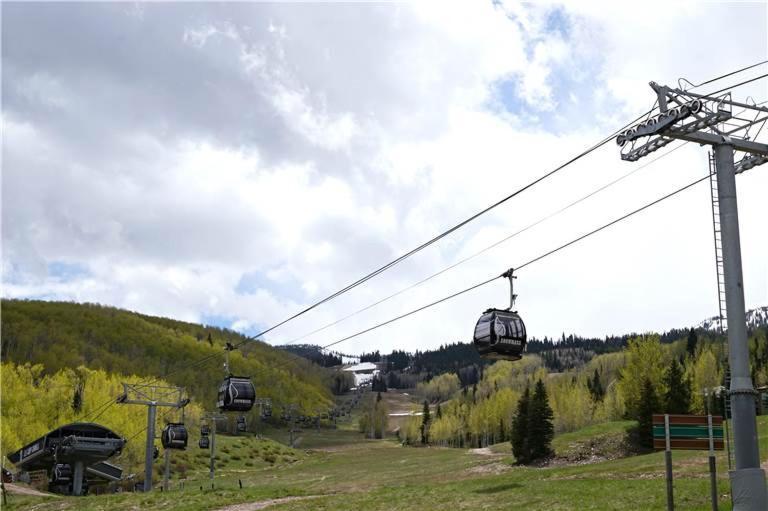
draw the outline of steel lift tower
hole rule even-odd
[[[180,409],[187,405],[190,400],[185,397],[185,390],[181,387],[169,387],[138,383],[134,384],[128,383],[123,383],[124,393],[116,400],[120,404],[131,404],[147,406],[147,431],[145,455],[145,468],[144,491],[149,493],[152,489],[152,467],[154,455],[155,425],[156,421],[157,407],[170,407]]]
[[[650,86],[656,92],[660,113],[642,121],[619,134],[616,141],[621,148],[621,159],[627,161],[636,161],[677,139],[712,146],[716,180],[712,180],[713,198],[719,207],[719,219],[715,218],[715,236],[721,235],[720,247],[716,243],[719,293],[725,294],[729,359],[731,375],[730,392],[734,441],[735,468],[729,472],[734,511],[765,511],[768,507],[765,473],[760,467],[755,408],[756,393],[750,376],[737,204],[735,175],[768,161],[768,145],[755,141],[768,117],[768,108],[751,103],[733,101],[730,91],[713,96],[695,94],[680,87],[672,88],[651,82]]]

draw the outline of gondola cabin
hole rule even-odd
[[[161,435],[161,443],[165,449],[184,449],[187,447],[188,439],[188,433],[186,427],[181,423],[169,423],[163,428]]]
[[[72,476],[72,469],[70,464],[60,464],[55,464],[53,471],[52,478],[52,482],[56,484],[67,483],[71,482]]]
[[[50,492],[67,494],[71,493],[72,488],[73,472],[70,464],[56,463],[51,472],[51,476],[49,481],[48,488]],[[85,487],[85,479],[83,482]]]
[[[513,361],[520,360],[525,347],[527,338],[525,326],[520,316],[515,312],[509,310],[493,309],[488,309],[482,315],[476,324],[473,338],[475,347],[482,357],[497,360],[508,360]]]
[[[199,448],[204,449],[209,449],[210,445],[210,441],[208,436],[201,436],[198,443]]]
[[[202,425],[201,427],[201,431],[200,432],[201,436],[208,436],[210,433],[210,426],[206,425]]]
[[[243,416],[241,416],[237,418],[237,431],[240,432],[246,432],[247,428],[246,418]]]
[[[220,411],[232,411],[241,412],[250,411],[254,406],[256,398],[255,388],[249,377],[242,377],[228,376],[222,383],[219,389],[218,396],[217,405]]]

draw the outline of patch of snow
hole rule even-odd
[[[768,306],[763,306],[747,311],[746,314],[747,329],[752,330],[761,326],[768,325]],[[719,316],[713,316],[715,317],[708,318],[699,323],[695,328],[713,332],[719,332]],[[725,324],[723,324],[724,330],[728,328]]]
[[[377,369],[377,365],[373,363],[369,362],[365,362],[357,364],[342,369],[345,371],[357,372],[368,371],[374,371]]]

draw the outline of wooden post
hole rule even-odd
[[[665,428],[665,453],[666,475],[667,501],[667,511],[674,511],[673,483],[672,462],[672,457],[670,441],[670,434],[669,415],[665,414],[664,418]]]
[[[209,480],[213,481],[215,472],[215,444],[217,425],[215,416],[210,419],[211,423],[211,428],[210,451],[209,476]]]
[[[707,418],[708,420],[709,446],[709,464],[711,487],[712,511],[718,511],[718,494],[717,489],[716,466],[716,460],[714,450],[714,444],[712,420],[712,416],[710,413]]]
[[[170,468],[170,449],[165,448],[164,451],[164,473],[163,488],[164,492],[169,490]]]

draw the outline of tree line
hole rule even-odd
[[[596,356],[582,366],[557,373],[550,373],[540,355],[527,355],[517,362],[498,362],[485,368],[478,384],[462,385],[456,373],[446,373],[419,384],[415,390],[425,403],[437,404],[438,416],[432,415],[427,426],[429,443],[455,447],[482,447],[516,438],[515,424],[530,424],[531,419],[519,416],[526,409],[525,392],[528,388],[531,402],[540,381],[543,386],[551,413],[552,432],[561,433],[612,420],[637,420],[639,443],[648,446],[651,438],[650,419],[652,413],[722,413],[723,401],[720,391],[724,383],[727,347],[720,336],[710,334],[702,335],[691,329],[675,342],[663,343],[660,335],[642,335],[628,340],[626,349]],[[765,385],[768,381],[768,329],[761,327],[752,332],[750,338],[751,364],[755,385]],[[418,445],[423,439],[424,418],[412,417],[399,433],[406,444]],[[530,459],[542,452],[529,456],[523,448],[521,459]]]

